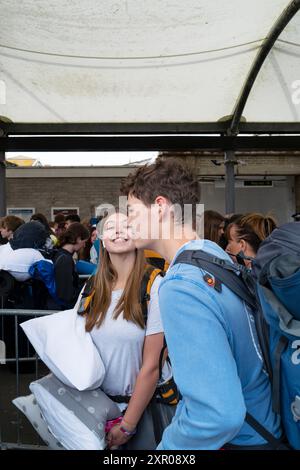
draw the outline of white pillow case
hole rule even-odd
[[[85,331],[85,318],[77,314],[77,307],[81,294],[74,308],[24,322],[20,325],[40,357],[57,378],[67,385],[81,391],[100,387],[104,378],[105,372],[104,366],[98,351],[92,340],[90,333]]]
[[[28,271],[31,265],[37,261],[44,259],[41,253],[37,250],[29,248],[25,248],[14,250],[12,249],[10,244],[8,242],[7,244],[0,246],[0,269],[7,271],[17,280],[22,282],[28,280],[30,277]]]

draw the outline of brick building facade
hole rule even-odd
[[[51,220],[54,208],[78,208],[81,217],[90,217],[95,215],[95,208],[104,202],[116,205],[118,201],[119,190],[121,181],[134,167],[125,166],[121,167],[45,167],[23,168],[19,167],[7,169],[7,208],[32,208],[37,212],[42,212]],[[264,212],[271,211],[276,215],[280,222],[288,221],[293,212],[300,211],[300,152],[284,153],[252,153],[237,154],[236,177],[236,190],[237,212],[243,212],[255,210]],[[187,152],[171,154],[178,158],[187,160],[197,174],[201,182],[202,190],[202,201],[205,205],[205,209],[214,209],[224,213],[224,174],[223,155],[219,153],[208,152],[194,153]],[[262,185],[259,181],[273,181],[269,188]],[[252,187],[244,183],[250,180]],[[169,153],[162,156],[172,155]]]

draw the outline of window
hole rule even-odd
[[[52,207],[51,210],[51,219],[54,220],[54,217],[59,213],[61,213],[65,215],[65,216],[73,214],[75,214],[79,215],[79,208],[77,207]]]
[[[13,215],[21,218],[26,222],[30,221],[31,216],[35,213],[35,208],[26,208],[12,207],[8,207],[7,210],[7,215]]]

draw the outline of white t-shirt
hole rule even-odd
[[[160,315],[158,299],[158,289],[162,278],[158,275],[153,284],[150,293],[150,300],[148,308],[148,312],[146,329],[142,329],[134,323],[123,319],[122,312],[117,319],[113,319],[113,312],[122,294],[122,290],[113,291],[111,303],[104,320],[100,328],[95,327],[91,332],[92,339],[98,350],[105,367],[105,377],[101,386],[102,390],[109,395],[120,395],[131,396],[135,386],[136,380],[142,365],[142,353],[145,336],[164,332]],[[163,368],[162,382],[164,382],[172,376],[172,372],[167,362]]]

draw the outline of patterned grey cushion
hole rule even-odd
[[[52,433],[57,439],[66,449],[79,450],[99,450],[104,449],[106,445],[105,438],[105,425],[107,420],[113,419],[121,415],[119,407],[100,389],[85,391],[79,391],[64,384],[56,377],[52,374],[50,374],[30,384],[30,389],[33,393],[41,409],[48,426]]]
[[[22,396],[15,398],[12,402],[26,417],[30,422],[36,431],[44,442],[50,449],[57,450],[62,450],[63,448],[62,444],[54,437],[48,428],[47,424],[42,415],[41,410],[33,394],[26,396]]]

